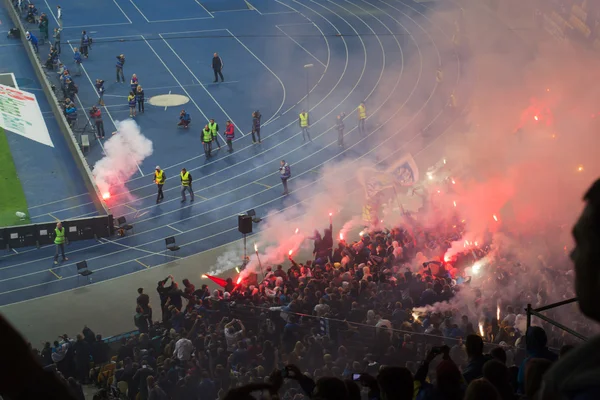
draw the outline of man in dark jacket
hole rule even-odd
[[[261,143],[260,131],[261,127],[261,115],[259,111],[258,110],[254,112],[253,111],[252,118],[253,118],[252,123],[252,137],[253,143],[257,143],[255,142]],[[256,133],[256,138],[255,136]]]
[[[485,363],[491,359],[491,357],[483,354],[483,340],[480,336],[471,334],[467,336],[465,345],[468,358],[468,363],[466,367],[463,371],[463,376],[466,383],[469,384],[470,382],[483,376],[483,367]]]
[[[285,160],[281,160],[281,165],[279,170],[280,174],[280,176],[284,189],[283,196],[288,195],[288,192],[287,181],[291,176],[291,170],[289,164],[286,163]]]
[[[82,335],[77,335],[77,340],[73,346],[78,381],[82,382],[87,381],[88,377],[91,350],[89,345],[84,339]]]
[[[218,53],[214,53],[212,61],[212,66],[214,73],[214,83],[218,82],[218,77],[220,77],[223,83],[224,79],[222,72],[224,65],[222,60]]]

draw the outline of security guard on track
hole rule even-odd
[[[68,259],[65,255],[64,245],[65,243],[65,235],[66,231],[61,222],[58,222],[55,229],[55,239],[54,241],[56,249],[54,259],[54,264],[58,266],[59,250],[61,254],[63,261],[68,261]]]
[[[212,136],[212,140],[216,142],[216,143],[217,144],[219,151],[221,147],[220,144],[218,140],[218,134],[219,128],[218,124],[213,120],[215,119],[210,119],[208,126],[211,132]]]
[[[205,125],[205,126],[201,133],[201,138],[203,145],[206,157],[209,158],[211,157],[212,144],[213,136],[212,138],[212,133],[208,125]]]
[[[360,102],[362,103],[358,106],[358,130],[359,134],[363,135],[366,134],[365,123],[367,115],[366,114],[366,108],[364,102]]]
[[[308,113],[304,110],[299,114],[299,123],[302,133],[303,141],[305,142],[307,136],[308,140],[312,142],[312,140],[310,136],[309,129],[310,124],[309,123],[309,117]]]
[[[156,183],[158,189],[158,193],[156,202],[157,204],[161,202],[164,198],[163,190],[163,186],[165,182],[166,178],[166,175],[163,170],[160,169],[160,166],[156,166],[156,167],[154,175],[154,183]]]
[[[186,197],[185,192],[188,191],[190,195],[190,201],[193,202],[194,200],[194,193],[192,187],[192,175],[184,168],[183,168],[180,175],[182,187],[181,191],[182,199],[181,201],[182,203],[186,201]]]

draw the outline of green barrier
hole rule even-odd
[[[2,172],[0,179],[0,226],[10,226],[21,225],[30,223],[26,198],[18,176],[5,132],[0,127],[0,168]],[[25,219],[21,220],[15,213],[20,211],[27,215]]]
[[[98,189],[94,182],[91,170],[78,144],[76,137],[69,126],[61,110],[57,99],[45,74],[42,65],[33,48],[27,40],[25,33],[28,29],[23,26],[22,22],[13,5],[11,0],[4,0],[4,5],[15,27],[20,30],[21,34],[20,36],[38,79],[49,102],[58,124],[63,135],[74,160],[82,176],[87,189],[97,210],[100,215],[107,215],[111,213],[104,202]]]

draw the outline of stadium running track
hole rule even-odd
[[[79,87],[78,108],[87,110],[98,100],[93,84],[97,77],[106,80],[104,119],[108,136],[114,129],[114,121],[128,119],[127,96],[131,74],[136,73],[148,99],[156,94],[182,94],[191,100],[184,106],[193,119],[189,130],[175,128],[180,107],[161,108],[146,104],[146,113],[135,117],[145,136],[153,141],[155,152],[138,167],[138,172],[125,184],[133,197],[114,192],[107,203],[115,217],[125,216],[135,231],[125,237],[71,243],[67,248],[69,260],[53,268],[54,246],[4,253],[0,258],[0,306],[76,288],[86,282],[77,276],[75,263],[86,259],[97,283],[198,253],[240,239],[236,216],[253,208],[259,216],[305,205],[316,194],[310,189],[322,178],[318,171],[326,164],[351,159],[373,159],[375,154],[386,154],[375,161],[383,165],[408,152],[416,156],[447,130],[457,111],[449,111],[440,95],[434,72],[443,65],[444,85],[461,93],[466,64],[451,44],[457,8],[446,3],[443,9],[451,18],[434,18],[438,4],[393,0],[250,0],[251,9],[240,2],[240,9],[209,13],[200,1],[184,0],[176,8],[160,0],[106,0],[101,3],[59,0],[65,12],[62,61],[74,71],[69,45],[77,48],[82,29],[86,29],[94,40],[89,59],[84,61],[84,75],[75,79]],[[95,215],[87,193],[29,207],[33,221],[51,221]],[[204,156],[198,134],[208,118],[215,118],[223,133],[226,119],[232,120],[237,128],[232,155],[223,147],[208,161]],[[179,171],[184,166],[194,176],[195,203],[180,203]],[[309,104],[313,143],[303,143],[297,120],[299,112]],[[283,197],[278,171],[281,158],[292,165],[291,196]],[[253,145],[249,131],[252,111],[259,109],[263,115],[262,144]],[[154,166],[159,165],[166,171],[165,200],[156,206],[156,188],[152,181]],[[213,51],[223,57],[226,82],[213,85],[210,65]],[[357,105],[364,100],[368,108],[367,135],[360,137],[355,126]],[[346,112],[346,148],[337,147],[337,133],[333,128],[337,113]],[[114,83],[116,55],[126,54],[125,84]],[[57,0],[45,0],[36,5],[50,17],[50,30],[57,25],[55,18]],[[165,237],[174,236],[181,249],[177,255],[165,254]],[[102,156],[102,145],[94,140],[87,160],[91,165]],[[307,76],[304,65],[313,64]]]

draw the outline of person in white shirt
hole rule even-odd
[[[245,332],[245,328],[241,321],[234,319],[229,323],[225,325],[224,330],[226,341],[227,347],[227,351],[231,352],[235,350],[234,346],[244,337]]]
[[[62,9],[60,5],[58,5],[57,8],[57,17],[56,17],[58,21],[59,25],[59,26],[62,30],[63,25],[62,18]]]
[[[190,361],[194,348],[192,343],[189,339],[185,338],[181,338],[176,342],[175,349],[173,355],[180,361]]]

